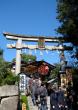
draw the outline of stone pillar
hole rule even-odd
[[[18,39],[16,45],[16,68],[15,73],[17,76],[20,72],[21,68],[21,55],[22,43],[22,39]]]

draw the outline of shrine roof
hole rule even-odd
[[[36,61],[27,63],[23,61],[21,63],[21,72],[25,72],[23,73],[29,74],[29,75],[37,72],[39,67],[43,65],[44,65],[48,66],[50,70],[53,70],[56,66],[45,61]],[[11,62],[11,67],[15,66],[15,62],[13,62],[12,64]]]
[[[51,68],[54,69],[55,67],[56,66],[45,61],[36,61],[34,62],[29,63],[32,65],[39,66],[43,64],[45,64]]]
[[[48,66],[50,67],[48,68],[54,69],[56,66],[45,61],[37,61],[26,63],[25,61],[21,61],[21,66],[24,67],[33,66],[31,67],[35,66],[39,67],[40,65],[45,64]],[[12,62],[11,64],[12,66],[15,65],[15,62]]]

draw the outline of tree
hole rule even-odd
[[[15,84],[16,81],[18,81],[18,76],[13,75],[12,71],[11,73],[10,64],[7,62],[3,60],[5,59],[0,58],[0,85],[2,85],[6,84],[11,85]]]
[[[78,63],[78,0],[57,0],[57,15],[58,13],[57,17],[58,21],[59,19],[60,25],[57,30],[57,32],[61,34],[66,40],[71,42],[74,48],[73,51],[73,56],[72,57],[77,59],[77,62],[75,63]]]
[[[13,75],[10,68],[10,63],[5,61],[3,58],[4,57],[0,57],[0,85],[8,84],[11,85],[15,84],[16,81],[18,81],[18,76]],[[3,54],[3,50],[0,50],[0,55],[2,56]]]
[[[29,62],[37,61],[36,60],[36,56],[27,54],[24,54],[23,52],[22,56],[22,60],[28,63]]]
[[[4,55],[3,54],[3,50],[1,48],[0,50],[0,56]]]
[[[59,72],[60,70],[60,66],[62,65],[58,64],[55,64],[56,69],[55,67],[51,72],[51,78],[55,78],[58,77]]]
[[[21,56],[21,60],[27,63],[30,62],[36,61],[36,56],[23,53]],[[13,62],[17,61],[16,60],[15,57],[12,61]]]

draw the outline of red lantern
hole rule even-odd
[[[46,65],[41,65],[38,69],[39,74],[43,75],[47,75],[49,71],[49,67]]]

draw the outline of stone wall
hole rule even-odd
[[[12,85],[11,86],[7,85],[5,86],[0,86],[0,110],[17,110],[18,100],[18,86]]]

